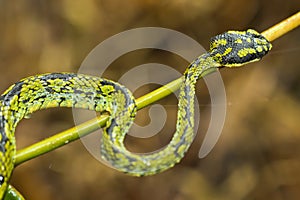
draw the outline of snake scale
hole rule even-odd
[[[0,114],[0,199],[3,199],[8,187],[8,182],[14,167],[14,157],[16,153],[16,148],[14,132],[17,125],[20,120],[35,111],[53,107],[73,107],[94,110],[100,112],[109,112],[110,116],[102,135],[101,152],[102,157],[115,168],[123,172],[136,176],[142,176],[155,174],[163,171],[171,167],[183,158],[194,138],[194,102],[195,86],[196,82],[208,69],[222,67],[237,67],[253,61],[259,60],[270,50],[272,46],[267,39],[254,30],[249,29],[246,31],[229,31],[211,38],[210,46],[210,50],[193,61],[188,67],[184,73],[184,81],[180,88],[177,119],[176,130],[171,140],[167,146],[161,150],[150,154],[144,154],[140,155],[129,152],[125,147],[123,141],[133,121],[136,114],[136,106],[134,97],[128,89],[121,85],[113,81],[97,77],[87,75],[68,73],[54,73],[32,76],[21,80],[10,87],[4,92],[0,98],[1,107]]]

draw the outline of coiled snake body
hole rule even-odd
[[[193,140],[194,116],[194,106],[195,83],[208,69],[215,68],[223,66],[230,67],[240,66],[246,63],[261,59],[271,48],[271,44],[262,35],[251,29],[245,31],[229,31],[220,35],[213,37],[210,44],[210,51],[202,55],[192,62],[184,73],[184,80],[180,90],[177,119],[176,130],[169,144],[163,149],[155,153],[140,155],[129,152],[125,147],[123,143],[124,138],[134,119],[136,112],[135,100],[130,91],[123,86],[115,82],[101,78],[85,75],[66,73],[55,73],[39,75],[26,78],[14,84],[5,91],[0,98],[1,107],[0,116],[0,199],[2,199],[7,188],[9,179],[14,167],[14,158],[16,151],[14,132],[17,125],[20,120],[31,113],[37,110],[53,107],[69,107],[84,108],[101,112],[106,111],[111,114],[102,135],[101,152],[102,157],[118,170],[136,176],[152,175],[164,171],[180,161],[189,147]]]

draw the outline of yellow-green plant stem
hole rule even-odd
[[[300,11],[295,14],[289,17],[282,21],[271,27],[265,31],[261,33],[264,37],[266,37],[270,42],[273,41],[278,38],[290,31],[294,29],[300,25]]]
[[[109,116],[101,116],[83,123],[79,125],[64,131],[44,140],[25,148],[18,151],[15,157],[15,164],[16,166],[26,161],[46,153],[62,146],[78,139],[104,126]],[[141,109],[169,95],[175,91],[178,90],[182,82],[182,77],[181,77],[156,90],[153,91],[137,99],[136,101],[138,109]],[[270,42],[285,34],[300,25],[300,11],[294,15],[286,19],[270,28],[262,33]],[[202,76],[204,76],[215,71],[215,70],[208,71]]]

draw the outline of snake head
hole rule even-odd
[[[247,31],[228,31],[224,33],[211,38],[210,46],[210,50],[209,52],[211,56],[216,62],[222,66],[229,67],[233,67],[240,66],[247,63],[256,61],[260,60],[263,56],[267,54],[272,47],[271,43],[262,35],[256,31],[252,29],[248,29]]]

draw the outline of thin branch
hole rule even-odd
[[[275,25],[271,27],[265,31],[261,33],[263,36],[267,38],[270,42],[275,40],[280,37],[292,30],[299,26],[300,24],[300,10],[299,12],[286,19]]]
[[[15,157],[15,166],[41,155],[56,149],[62,146],[78,139],[94,131],[103,127],[108,119],[108,116],[101,116],[96,118],[64,131],[46,139],[18,151]],[[175,91],[179,89],[183,79],[181,77],[141,97],[136,100],[138,110],[143,108],[171,94]],[[294,15],[286,19],[270,28],[262,33],[270,42],[285,34],[300,25],[300,11]],[[213,69],[202,76],[204,76],[212,72],[216,71],[216,69]]]

